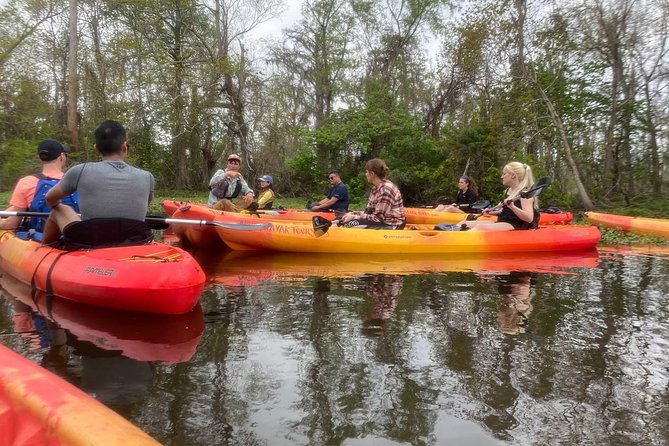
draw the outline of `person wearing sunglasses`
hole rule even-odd
[[[248,207],[253,201],[254,197],[254,193],[245,180],[239,171],[241,166],[241,159],[239,155],[235,154],[230,154],[227,159],[227,167],[224,169],[218,169],[211,178],[209,184],[210,193],[208,199],[208,206],[214,209],[231,212],[238,212]]]
[[[46,192],[64,176],[64,168],[67,162],[67,155],[70,151],[70,147],[52,139],[47,139],[40,142],[37,148],[37,153],[42,165],[41,172],[25,176],[19,179],[14,189],[9,202],[10,206],[5,210],[20,212],[26,211],[47,212],[51,209],[38,206],[38,202],[43,203]],[[18,229],[27,231],[32,228],[41,230],[43,219],[31,219],[25,222],[28,227],[23,227],[22,222],[23,218],[16,216],[0,219],[0,230]],[[37,190],[44,191],[36,197]]]
[[[309,209],[312,211],[332,211],[336,214],[343,214],[347,212],[350,200],[347,187],[336,171],[331,171],[328,175],[328,179],[331,185],[331,187],[327,196],[318,202],[311,204]]]

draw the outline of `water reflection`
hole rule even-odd
[[[373,275],[365,278],[365,290],[371,303],[371,308],[363,317],[363,333],[372,336],[379,336],[383,334],[385,321],[389,319],[397,306],[403,287],[403,276],[389,275],[379,274],[381,275]]]
[[[431,273],[487,271],[524,271],[558,273],[567,269],[596,267],[599,257],[596,249],[558,253],[522,253],[522,255],[509,255],[508,253],[448,254],[397,255],[393,254],[378,254],[371,256],[364,254],[296,253],[228,251],[222,254],[217,250],[203,250],[192,253],[206,272],[210,282],[226,286],[254,286],[274,282],[290,282],[299,281],[309,277],[330,277],[340,279],[364,275],[381,274],[402,276]]]
[[[483,272],[479,274],[483,280],[496,285],[497,291],[500,295],[498,306],[497,319],[501,332],[510,335],[516,335],[525,332],[529,321],[529,317],[533,309],[532,303],[533,291],[533,281],[536,277],[536,273],[520,271],[513,271],[505,274],[492,274]]]
[[[366,445],[517,444],[669,444],[669,380],[665,357],[669,347],[669,259],[656,256],[606,255],[601,259],[593,253],[556,255],[531,254],[517,259],[498,256],[464,257],[406,257],[365,259],[355,256],[213,255],[207,267],[210,284],[200,300],[207,323],[196,353],[189,361],[170,366],[155,363],[149,388],[137,386],[143,398],[132,403],[132,420],[164,444],[259,445]],[[13,311],[0,304],[0,330]]]
[[[204,321],[201,308],[197,307],[191,312],[181,315],[166,315],[133,313],[81,304],[63,298],[47,299],[45,293],[31,288],[8,275],[4,273],[0,278],[0,286],[4,294],[12,303],[14,309],[15,331],[32,338],[32,346],[44,348],[48,345],[52,348],[63,343],[58,341],[64,339],[65,330],[79,341],[88,342],[103,350],[118,352],[127,358],[143,361],[158,361],[168,365],[187,361],[193,356],[204,330]],[[31,323],[36,329],[31,330]]]

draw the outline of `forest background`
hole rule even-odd
[[[5,0],[0,3],[0,169],[0,191],[10,191],[18,177],[39,169],[34,149],[42,138],[54,138],[72,145],[74,162],[96,160],[91,132],[103,119],[117,119],[129,130],[130,162],[154,173],[160,190],[206,192],[209,178],[231,152],[242,155],[242,171],[248,179],[271,173],[281,197],[322,196],[327,190],[327,171],[337,169],[359,203],[368,189],[363,173],[364,162],[376,156],[385,159],[408,205],[433,204],[440,196],[455,197],[457,178],[465,171],[479,182],[480,195],[493,201],[501,197],[500,169],[511,159],[531,164],[537,177],[549,175],[555,182],[542,196],[543,203],[572,208],[631,206],[667,213],[669,116],[668,0],[303,0],[300,19],[273,35],[260,37],[256,30],[287,7],[279,0]]]

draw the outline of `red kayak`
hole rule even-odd
[[[0,268],[20,281],[46,292],[48,296],[56,296],[87,304],[130,311],[169,314],[183,314],[194,308],[204,287],[205,275],[196,261],[186,252],[178,248],[155,242],[145,244],[85,250],[65,251],[36,242],[19,239],[12,231],[0,231]]]
[[[118,414],[67,382],[3,346],[0,345],[0,423],[0,445],[42,445],[141,446],[158,446],[159,443]]]

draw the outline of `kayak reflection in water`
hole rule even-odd
[[[368,282],[365,288],[371,302],[371,310],[363,317],[362,328],[363,333],[372,336],[383,336],[385,321],[391,317],[396,307],[403,288],[403,277],[395,275],[375,275],[367,278]]]
[[[24,338],[30,341],[28,349],[33,352],[38,351],[43,351],[43,356],[40,363],[44,368],[62,376],[67,375],[67,352],[66,348],[67,334],[64,330],[40,314],[35,312],[26,304],[13,298],[8,294],[6,294],[11,301],[14,312],[12,318],[14,325],[15,332]],[[3,290],[3,294],[7,292]]]
[[[512,272],[507,275],[499,275],[495,277],[498,282],[498,290],[502,296],[498,309],[497,317],[500,329],[504,334],[515,335],[525,332],[529,316],[533,309],[531,302],[532,297],[532,284],[534,276],[531,272]]]

